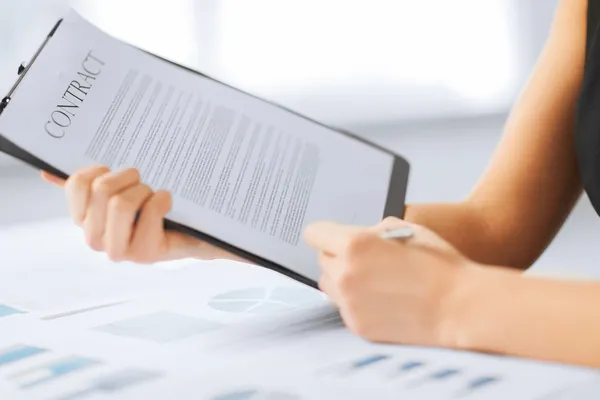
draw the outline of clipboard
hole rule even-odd
[[[200,72],[184,66],[144,50],[138,49],[150,55],[177,67],[188,71],[247,95],[334,131],[338,132],[388,154],[394,157],[394,164],[391,175],[387,200],[382,218],[393,216],[393,217],[404,218],[406,195],[411,164],[401,156],[345,130],[330,126],[311,119],[276,103],[258,97],[231,86]],[[274,271],[318,290],[318,283],[281,265],[228,243],[205,233],[165,218],[164,223],[165,229],[183,233],[220,248],[257,265]],[[65,173],[18,146],[3,136],[0,131],[0,151],[17,159],[36,169],[45,171],[63,179],[70,177]],[[17,72],[18,78],[8,93],[0,103],[0,118],[4,109],[10,106],[11,98],[18,89],[20,83],[43,50],[59,28],[64,19],[60,19],[51,30],[28,64],[19,66]]]

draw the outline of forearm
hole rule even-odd
[[[527,266],[520,260],[524,258],[520,253],[516,246],[512,246],[512,251],[506,252],[506,240],[495,236],[483,213],[475,207],[466,202],[459,203],[419,204],[407,205],[404,220],[429,228],[454,246],[467,257],[479,263],[494,265],[509,265],[523,268]]]
[[[600,287],[600,283],[558,281],[525,276],[515,271],[502,268],[479,268],[457,285],[457,294],[449,315],[453,343],[448,345],[462,349],[496,353],[585,366],[600,367]]]

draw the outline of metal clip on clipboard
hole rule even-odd
[[[48,164],[24,150],[4,137],[0,131],[0,151],[35,167],[49,172],[56,176],[66,179],[68,175]],[[8,107],[13,96],[17,90],[20,84],[35,61],[43,50],[62,22],[61,18],[55,25],[35,53],[29,63],[23,63],[18,66],[17,71],[18,78],[4,98],[0,101],[0,115]]]

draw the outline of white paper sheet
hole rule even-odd
[[[11,314],[0,308],[0,399],[158,399],[162,398],[227,400],[236,399],[270,399],[379,398],[538,400],[595,399],[596,371],[546,363],[437,349],[372,344],[354,336],[345,329],[334,307],[318,292],[265,269],[228,261],[200,262],[185,261],[176,268],[156,268],[125,263],[115,264],[88,250],[78,236],[78,229],[67,222],[57,222],[12,228],[0,232],[0,305],[14,306],[3,293],[6,288],[24,304],[40,304],[48,293],[59,293],[62,287],[78,287],[64,303],[56,302],[50,314],[46,308]],[[93,308],[114,298],[114,284],[128,275],[129,292],[118,286],[129,301],[109,307]],[[87,264],[97,267],[94,277],[101,277],[99,288],[92,279],[84,279]],[[35,252],[23,252],[32,240],[47,244]],[[50,274],[45,274],[46,265],[64,265]],[[27,274],[14,275],[15,269],[23,269]],[[89,304],[89,310],[78,308],[82,304]],[[35,290],[29,287],[35,281]]]
[[[318,329],[306,331],[302,336],[268,346],[265,339],[260,347],[252,348],[252,336],[260,331],[247,328],[244,323],[221,328],[224,334],[235,330],[237,338],[246,335],[246,340],[237,348],[248,347],[243,352],[203,352],[197,347],[201,340],[187,342],[187,352],[178,351],[167,343],[152,343],[141,339],[129,340],[92,331],[88,334],[57,325],[50,327],[43,322],[22,318],[12,322],[10,331],[5,328],[9,325],[0,322],[0,394],[11,393],[20,396],[6,398],[67,398],[69,394],[89,391],[95,382],[111,379],[146,379],[111,393],[97,393],[95,398],[132,399],[174,398],[181,399],[218,399],[226,394],[232,395],[223,399],[278,398],[285,395],[300,399],[345,398],[358,399],[366,398],[473,399],[513,399],[518,400],[565,399],[568,393],[588,394],[577,399],[591,400],[598,376],[597,372],[557,365],[443,350],[413,347],[377,345],[361,341],[340,327],[324,332]],[[17,350],[23,351],[23,345],[46,351],[8,365],[2,365],[3,354]],[[71,374],[52,370],[54,365],[67,363],[78,368]],[[233,397],[234,392],[256,391],[244,397]],[[285,327],[279,318],[273,318],[270,324]]]

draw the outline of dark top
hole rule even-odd
[[[588,0],[587,40],[585,74],[577,109],[575,136],[575,144],[577,155],[580,175],[585,190],[596,211],[600,216],[600,0]]]

